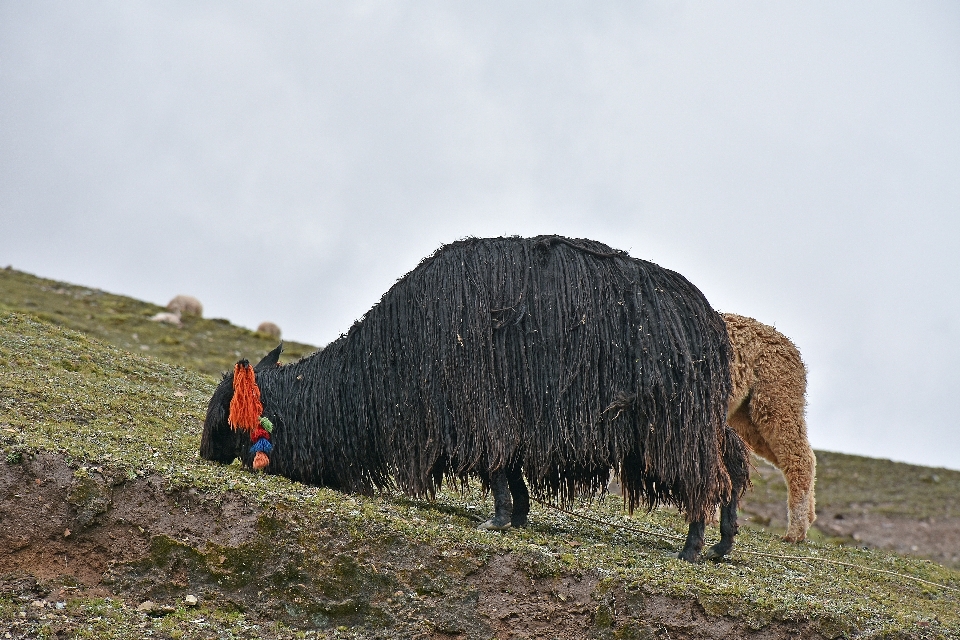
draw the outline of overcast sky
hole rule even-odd
[[[701,288],[715,307],[771,323],[797,343],[809,369],[808,422],[812,444],[820,448],[960,469],[960,2],[475,2],[175,2],[55,3],[0,0],[0,265],[164,304],[179,292],[199,297],[208,317],[225,317],[248,328],[272,319],[290,339],[322,345],[346,330],[393,282],[442,244],[466,236],[558,234],[596,239],[682,273]]]

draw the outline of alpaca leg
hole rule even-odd
[[[696,562],[705,542],[705,521],[694,522],[689,525],[688,534],[683,550],[679,552],[677,557],[688,562]]]
[[[717,560],[728,554],[732,549],[735,537],[738,531],[737,514],[738,500],[736,491],[730,502],[723,505],[721,509],[721,518],[720,523],[721,541],[709,548],[705,554],[705,558],[713,560]]]
[[[730,553],[733,547],[734,540],[738,532],[737,516],[739,499],[749,485],[748,451],[741,438],[737,436],[733,429],[727,428],[725,432],[724,455],[723,463],[731,481],[731,492],[729,501],[722,505],[720,525],[721,538],[720,542],[711,547],[705,555],[709,559],[718,559]]]
[[[513,511],[513,506],[507,473],[503,468],[491,474],[491,487],[494,499],[495,513],[493,517],[477,527],[486,530],[502,530],[510,528]]]
[[[512,496],[513,504],[513,508],[511,520],[512,527],[520,528],[526,526],[530,507],[530,502],[528,490],[525,484],[519,463],[507,469],[506,475],[510,492]]]
[[[788,491],[787,510],[788,524],[783,540],[791,542],[799,542],[805,539],[814,510],[813,499],[813,487],[815,472],[815,458],[807,438],[804,414],[804,401],[805,379],[801,371],[792,375],[781,373],[762,376],[760,382],[753,391],[749,405],[749,418],[756,432],[756,438],[763,442],[762,447],[755,448],[756,452],[769,460],[779,468],[785,479]]]
[[[816,458],[808,443],[801,414],[799,418],[795,416],[779,416],[759,422],[758,430],[763,434],[766,449],[770,451],[773,457],[768,459],[775,462],[783,475],[788,489],[787,510],[788,524],[783,540],[790,542],[799,542],[805,539],[808,528],[815,518],[814,489]]]
[[[816,458],[813,452],[810,450],[795,459],[790,459],[788,464],[784,465],[783,471],[788,487],[788,528],[783,540],[791,542],[799,542],[805,539],[808,528],[816,518],[815,509],[814,485]]]

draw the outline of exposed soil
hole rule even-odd
[[[193,546],[201,546],[208,541],[233,546],[255,532],[256,515],[237,498],[229,498],[220,506],[206,501],[195,491],[167,493],[161,480],[154,478],[128,480],[105,475],[101,470],[89,469],[78,478],[74,470],[51,454],[42,454],[21,465],[0,465],[0,544],[9,552],[0,556],[0,572],[26,571],[42,580],[69,577],[88,589],[103,590],[102,577],[109,567],[142,558],[149,553],[151,537],[159,533]]]
[[[611,589],[598,597],[597,576],[567,576],[550,580],[533,580],[509,558],[499,558],[487,566],[471,581],[480,590],[479,607],[497,638],[544,638],[577,639],[608,634],[612,637],[626,638],[713,639],[742,638],[772,640],[784,638],[823,638],[805,624],[792,625],[771,624],[758,631],[732,619],[707,614],[697,602],[648,594],[638,590]]]
[[[258,588],[242,582],[217,581],[186,560],[212,546],[227,549],[250,543],[261,535],[262,515],[235,496],[213,501],[193,490],[170,490],[161,479],[114,477],[102,469],[76,469],[52,454],[44,454],[18,464],[0,464],[0,545],[9,552],[0,555],[0,591],[34,605],[22,619],[4,623],[15,638],[55,602],[79,595],[112,595],[135,607],[149,597],[161,603],[194,592],[209,601],[243,602],[245,589]],[[460,639],[475,638],[660,638],[681,639],[760,638],[773,640],[822,637],[805,624],[773,623],[755,630],[734,619],[707,614],[695,600],[665,597],[618,586],[605,586],[598,575],[540,575],[510,555],[481,558],[459,557],[457,552],[419,548],[403,543],[375,558],[384,576],[372,588],[364,582],[362,603],[352,594],[332,594],[339,601],[322,604],[325,617],[287,616],[290,627],[333,633],[338,621],[349,620],[361,629],[359,637]],[[63,614],[47,630],[54,637],[73,637],[84,621]],[[284,605],[260,590],[262,603],[248,614],[283,610]],[[450,588],[433,590],[422,585],[427,576],[453,584]],[[272,567],[269,579],[275,584],[291,567]],[[166,563],[156,562],[159,540],[166,556],[180,558]]]

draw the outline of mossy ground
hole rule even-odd
[[[626,518],[616,498],[588,507],[591,516],[604,518],[618,527],[601,527],[539,506],[533,509],[530,528],[501,534],[475,530],[491,507],[481,494],[443,493],[432,503],[397,496],[352,496],[200,460],[197,453],[203,411],[217,381],[213,377],[126,350],[33,316],[0,311],[0,464],[12,469],[42,455],[56,454],[74,469],[73,509],[91,508],[90,529],[104,516],[85,477],[107,476],[120,483],[160,478],[171,496],[191,492],[214,504],[237,496],[257,512],[256,532],[237,544],[186,542],[158,534],[151,537],[149,551],[136,561],[117,563],[107,574],[114,595],[64,597],[63,608],[36,607],[13,592],[0,593],[0,624],[30,637],[51,637],[58,624],[75,637],[416,637],[492,637],[499,623],[483,610],[491,592],[518,588],[516,582],[477,582],[499,564],[510,562],[511,577],[534,589],[589,578],[586,611],[594,637],[659,637],[644,617],[623,603],[660,596],[699,603],[708,614],[736,620],[753,629],[767,624],[808,622],[825,637],[960,637],[960,593],[885,573],[899,573],[960,589],[960,573],[928,562],[883,552],[824,543],[787,545],[763,530],[743,529],[730,561],[690,565],[671,558],[686,527],[676,512],[665,510]],[[166,601],[175,609],[167,616],[153,617],[137,612],[134,596],[146,593]],[[558,609],[573,607],[555,585],[543,590]],[[197,591],[202,597],[199,609],[182,605],[183,594]],[[810,562],[748,554],[808,556]],[[180,577],[166,584],[150,578],[151,573]],[[857,568],[824,563],[820,559],[849,563]],[[651,533],[630,532],[622,527],[639,527]],[[831,496],[821,480],[819,492]]]
[[[129,351],[140,351],[163,361],[212,375],[229,370],[241,356],[254,362],[276,346],[276,341],[271,337],[233,325],[225,319],[205,319],[187,315],[182,316],[182,328],[149,320],[152,316],[165,309],[157,305],[91,288],[45,279],[12,269],[0,269],[0,310],[25,312],[57,325],[76,330]],[[316,350],[315,346],[284,340],[284,359],[295,360]]]

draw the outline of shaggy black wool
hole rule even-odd
[[[738,438],[727,433],[726,411],[729,392],[728,339],[723,320],[696,287],[679,274],[594,241],[543,236],[532,238],[465,239],[442,247],[399,281],[348,332],[322,350],[288,366],[260,366],[256,372],[265,414],[276,424],[269,472],[358,493],[393,487],[414,495],[432,495],[445,478],[457,484],[519,462],[533,496],[570,501],[603,492],[611,468],[619,472],[628,508],[673,503],[692,521],[711,519],[717,505],[729,499],[732,483],[747,472],[746,452]],[[210,403],[201,451],[205,458],[226,460],[237,454],[250,464],[246,445],[226,427],[224,400],[229,403],[231,379],[228,375]]]

